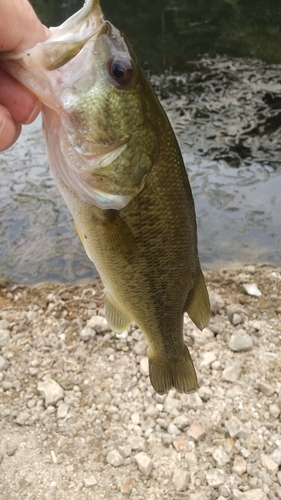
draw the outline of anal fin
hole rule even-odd
[[[184,308],[184,312],[187,312],[190,318],[197,327],[201,330],[209,323],[210,316],[211,312],[208,292],[206,286],[204,276],[200,267],[196,278],[195,287],[189,292]]]
[[[106,292],[104,298],[105,316],[108,323],[111,328],[115,331],[119,333],[123,332],[130,324],[133,320],[123,312],[118,307],[108,292]]]

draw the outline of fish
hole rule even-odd
[[[157,393],[163,394],[173,388],[182,393],[194,392],[198,387],[196,371],[183,335],[183,320],[185,311],[200,331],[207,325],[210,317],[210,306],[208,294],[198,255],[196,216],[191,188],[178,143],[170,123],[127,38],[105,18],[98,0],[88,0],[81,9],[58,27],[50,29],[50,38],[25,51],[5,53],[1,58],[1,65],[19,81],[37,95],[43,104],[43,129],[49,163],[58,187],[72,216],[78,233],[88,257],[92,260],[103,282],[105,316],[110,327],[117,332],[123,332],[133,321],[141,329],[148,343],[149,375],[152,386]]]

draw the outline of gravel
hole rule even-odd
[[[201,500],[281,500],[281,425],[280,418],[281,396],[281,335],[281,268],[265,265],[240,265],[205,274],[212,299],[212,316],[209,326],[202,332],[196,329],[186,315],[184,319],[185,340],[189,347],[196,367],[200,386],[197,393],[187,395],[172,390],[165,396],[156,395],[149,382],[146,344],[140,331],[134,324],[118,337],[105,322],[101,282],[85,286],[63,285],[44,283],[33,286],[1,284],[0,293],[0,330],[2,337],[0,353],[0,393],[1,431],[0,454],[0,498],[4,500],[100,500],[120,500],[126,498],[133,500],[176,499]],[[248,295],[243,284],[256,284],[262,295]]]

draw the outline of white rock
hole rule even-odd
[[[279,406],[275,403],[270,405],[269,404],[269,409],[270,413],[273,417],[273,418],[277,419],[278,418],[280,414],[280,410]]]
[[[141,452],[134,456],[137,463],[139,470],[143,473],[148,477],[150,474],[153,468],[153,462],[145,452]]]
[[[8,345],[8,344],[10,340],[10,334],[9,330],[5,329],[0,329],[0,348],[5,346]]]
[[[7,359],[2,356],[0,356],[0,371],[4,371],[7,370],[10,365],[10,363]]]
[[[265,467],[270,474],[274,475],[277,473],[278,469],[278,464],[269,456],[265,454],[261,454],[261,458],[260,458],[262,466]]]
[[[140,372],[143,376],[148,377],[149,373],[149,366],[148,357],[146,356],[142,358],[140,364]]]
[[[97,481],[94,475],[89,476],[91,477],[85,478],[84,479],[84,485],[87,489],[88,488],[95,486],[97,483]]]
[[[94,338],[96,335],[96,331],[94,329],[87,326],[81,330],[80,334],[80,338],[83,340],[89,340],[90,338]]]
[[[185,399],[183,404],[190,409],[199,409],[203,407],[203,402],[201,398],[197,392],[196,393],[188,394],[187,393],[184,397]]]
[[[247,351],[251,350],[253,347],[253,341],[250,335],[249,335],[242,329],[241,329],[232,334],[229,344],[229,347],[232,351],[236,352]]]
[[[179,435],[181,432],[178,428],[174,423],[170,422],[168,426],[167,432],[172,435]]]
[[[5,330],[9,329],[10,324],[9,323],[6,319],[2,319],[1,321],[0,319],[0,330]]]
[[[230,419],[225,422],[225,426],[227,429],[231,438],[242,438],[246,436],[247,434],[246,427],[233,415]]]
[[[261,381],[258,381],[257,384],[257,389],[262,392],[265,396],[269,397],[273,395],[275,391],[275,390],[271,385]]]
[[[241,364],[236,362],[230,365],[225,368],[222,374],[222,379],[229,382],[233,382],[237,381],[241,374],[242,368]]]
[[[18,425],[22,426],[29,420],[30,416],[29,412],[23,411],[19,413],[15,421]]]
[[[193,438],[196,442],[204,438],[206,433],[205,427],[200,423],[196,421],[192,423],[187,432],[187,435]]]
[[[120,446],[122,445],[118,446],[117,447],[117,448],[119,452],[122,456],[124,458],[130,457],[132,449],[131,445],[127,444],[129,445]]]
[[[60,419],[65,418],[67,414],[69,409],[69,405],[65,404],[66,403],[62,403],[58,406],[57,413],[57,418]]]
[[[106,459],[107,463],[115,467],[118,467],[124,463],[124,460],[120,453],[116,450],[113,450],[107,453]]]
[[[224,302],[223,298],[217,293],[211,290],[209,290],[209,298],[211,307],[211,311],[214,313],[216,313],[221,309],[223,308],[225,303]]]
[[[267,500],[267,496],[261,489],[257,488],[258,489],[247,490],[249,491],[243,491],[243,492],[237,489],[233,489],[233,493],[232,500]]]
[[[226,481],[226,476],[225,472],[221,469],[213,468],[215,469],[210,469],[206,471],[206,478],[207,482],[211,487],[215,487],[215,488],[225,483]]]
[[[212,455],[218,466],[222,467],[228,463],[229,461],[230,463],[230,458],[229,456],[221,446],[220,446],[213,451]]]
[[[247,294],[252,296],[261,297],[262,295],[261,291],[260,291],[255,283],[249,284],[244,283],[243,286],[243,287]]]
[[[128,437],[128,442],[131,446],[132,450],[139,451],[144,451],[145,449],[145,441],[143,437],[134,435]]]
[[[186,428],[190,423],[190,422],[189,418],[185,415],[181,414],[173,419],[173,423],[177,426],[177,428],[182,430]]]
[[[240,476],[242,476],[245,472],[247,468],[247,465],[245,460],[243,456],[239,455],[236,455],[234,459],[232,470],[234,474],[235,473]]]
[[[217,354],[214,352],[205,352],[200,355],[200,365],[201,367],[210,366],[217,358]]]
[[[97,315],[93,315],[87,322],[86,327],[93,329],[99,334],[99,333],[103,333],[111,330],[106,320],[103,316]]]
[[[186,490],[189,484],[189,480],[190,476],[188,471],[181,469],[176,469],[174,472],[172,479],[173,482],[175,486],[176,491],[182,491]]]
[[[57,382],[52,379],[48,379],[46,380],[38,383],[37,388],[38,392],[44,397],[46,407],[51,405],[55,405],[58,401],[64,397],[64,392],[62,388]]]
[[[140,416],[138,412],[134,412],[133,414],[132,412],[131,418],[132,422],[134,425],[138,425],[140,422]]]
[[[237,325],[242,323],[243,321],[243,317],[238,313],[234,313],[231,319],[232,324],[235,326],[237,326]]]
[[[178,408],[181,404],[181,402],[177,399],[174,398],[168,394],[165,400],[163,409],[166,413],[170,413],[173,409]]]

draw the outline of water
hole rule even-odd
[[[61,198],[47,164],[45,149],[41,132],[41,122],[38,118],[33,124],[23,128],[23,132],[17,143],[8,151],[0,154],[0,218],[1,222],[0,237],[0,276],[8,278],[14,282],[33,283],[48,280],[55,280],[61,282],[79,282],[92,279],[96,274],[94,267],[85,254],[68,211]],[[235,169],[224,163],[196,157],[183,146],[183,155],[188,172],[195,200],[198,228],[200,258],[205,269],[213,269],[236,261],[280,263],[281,235],[281,172],[256,164]]]

